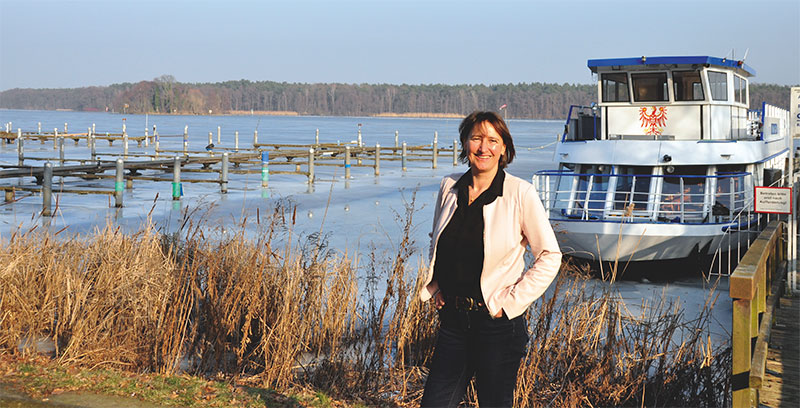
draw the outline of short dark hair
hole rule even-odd
[[[512,162],[515,155],[515,151],[512,138],[509,130],[505,122],[499,114],[489,111],[474,111],[462,120],[459,126],[459,133],[461,145],[461,152],[458,159],[463,163],[468,163],[468,153],[467,142],[471,135],[474,128],[485,122],[490,124],[501,137],[506,148],[504,153],[499,160],[499,168],[502,169]]]

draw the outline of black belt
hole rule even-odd
[[[489,312],[484,302],[470,297],[456,296],[445,296],[445,305],[449,305],[453,306],[455,310],[462,311],[480,311]]]

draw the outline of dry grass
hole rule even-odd
[[[298,385],[312,386],[336,396],[372,405],[418,405],[438,323],[434,308],[417,300],[421,271],[410,271],[417,244],[410,240],[414,210],[413,198],[405,213],[397,216],[404,231],[394,255],[387,259],[373,252],[364,265],[328,249],[322,234],[314,234],[299,244],[293,233],[292,209],[278,206],[273,213],[255,220],[258,230],[251,234],[244,219],[235,233],[217,238],[187,218],[178,232],[166,236],[150,226],[135,234],[124,234],[112,227],[85,236],[61,237],[30,232],[13,235],[0,248],[0,353],[25,353],[17,348],[23,338],[49,337],[57,342],[55,357],[61,364],[85,367],[114,367],[134,371],[170,374],[182,370],[195,373],[247,377],[279,390]],[[697,316],[687,317],[667,302],[646,305],[636,317],[626,310],[612,286],[562,272],[553,290],[531,307],[531,343],[519,377],[516,407],[560,406],[676,405],[709,406],[726,405],[729,392],[727,351],[712,349],[707,340],[710,305]]]

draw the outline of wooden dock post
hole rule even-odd
[[[65,122],[64,125],[64,132],[65,134],[68,133],[68,123]]]
[[[184,133],[183,136],[183,153],[186,154],[187,154],[188,150],[188,132],[186,129],[188,129],[188,125],[185,129]]]
[[[237,131],[235,131],[234,144],[234,148],[237,153],[239,149],[239,132]]]
[[[218,126],[217,133],[217,143],[218,145],[221,144],[221,126]]]
[[[258,142],[258,133],[257,128],[255,131],[254,129],[254,134],[253,143],[254,147]]]
[[[119,158],[116,161],[115,186],[115,207],[118,208],[123,207],[124,178],[124,163],[123,159]]]
[[[155,131],[155,128],[154,131],[154,135],[153,133],[155,143],[155,147],[154,152],[155,150],[155,155],[157,158],[159,154],[160,144],[160,139],[158,135]]]
[[[41,122],[38,122],[38,130],[37,134],[41,134],[42,133]]]
[[[58,129],[54,127],[53,147],[53,149],[56,150],[58,146],[57,144],[58,134]]]
[[[358,132],[357,135],[357,139],[358,147],[362,147],[362,138],[361,129],[361,125],[359,124]]]
[[[458,164],[458,154],[459,156],[458,147],[458,141],[459,140],[455,139],[453,141],[453,166],[457,166]]]
[[[317,127],[315,134],[315,144],[318,146],[320,142],[319,141],[319,130]]]
[[[220,178],[221,176],[221,193],[226,194],[228,190],[228,178],[229,156],[229,152],[224,152],[222,156],[221,169]]]
[[[60,166],[64,166],[64,162],[65,156],[64,158],[65,151],[64,138],[59,136],[58,140],[59,152],[59,164]]]
[[[52,182],[53,170],[52,165],[48,160],[44,165],[43,174],[42,191],[43,207],[42,211],[42,215],[48,217],[52,215],[51,207],[52,205]]]
[[[269,177],[269,152],[263,151],[261,154],[261,158],[262,168],[261,175],[262,187],[268,187]]]
[[[375,157],[374,162],[375,160],[374,169],[374,175],[379,177],[380,173],[380,144],[376,144],[375,151]]]
[[[212,132],[208,132],[208,146],[212,145],[213,143],[213,134]]]
[[[401,167],[403,172],[407,171],[407,144],[405,141],[402,143],[401,160]]]
[[[181,174],[180,176],[181,168],[181,160],[179,156],[175,156],[173,164],[173,175],[172,192],[172,196],[173,200],[179,200],[181,196],[182,191],[181,180]]]
[[[92,125],[92,133],[95,134],[96,130],[96,125],[94,122]],[[41,133],[41,128],[40,126],[40,132],[38,133]]]
[[[18,162],[19,166],[23,166],[24,162],[24,140],[21,136],[21,129],[18,129],[17,134],[17,142]]]
[[[394,147],[397,148],[399,147],[399,131],[396,130],[395,132]],[[396,150],[392,152],[394,153],[393,154],[397,151]]]
[[[14,188],[9,189],[5,190],[5,202],[10,202],[14,201],[15,197],[15,193]]]
[[[315,150],[311,147],[308,151],[308,183],[313,185],[315,177],[314,170],[314,154]]]
[[[437,168],[438,156],[438,132],[435,131],[434,135],[434,139],[432,145],[432,168],[435,169]]]
[[[345,179],[348,180],[350,179],[351,165],[351,150],[350,146],[345,146],[345,157],[344,161],[345,175]]]

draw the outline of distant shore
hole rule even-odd
[[[105,112],[101,111],[86,111],[70,109],[58,108],[53,110],[44,110],[46,111],[69,112],[109,113],[117,114],[154,115],[185,115],[208,116],[302,116],[316,116],[308,113],[301,113],[294,111],[278,111],[256,110],[240,110],[224,111],[220,113],[211,112],[207,113],[184,112],[178,111],[170,113],[158,112],[125,112],[109,111]],[[384,113],[371,114],[366,116],[373,117],[398,118],[463,118],[464,115],[456,113],[413,112],[404,113],[382,112]],[[28,109],[16,109],[0,108],[0,111],[7,110],[30,110]],[[29,109],[33,111],[39,109]]]

